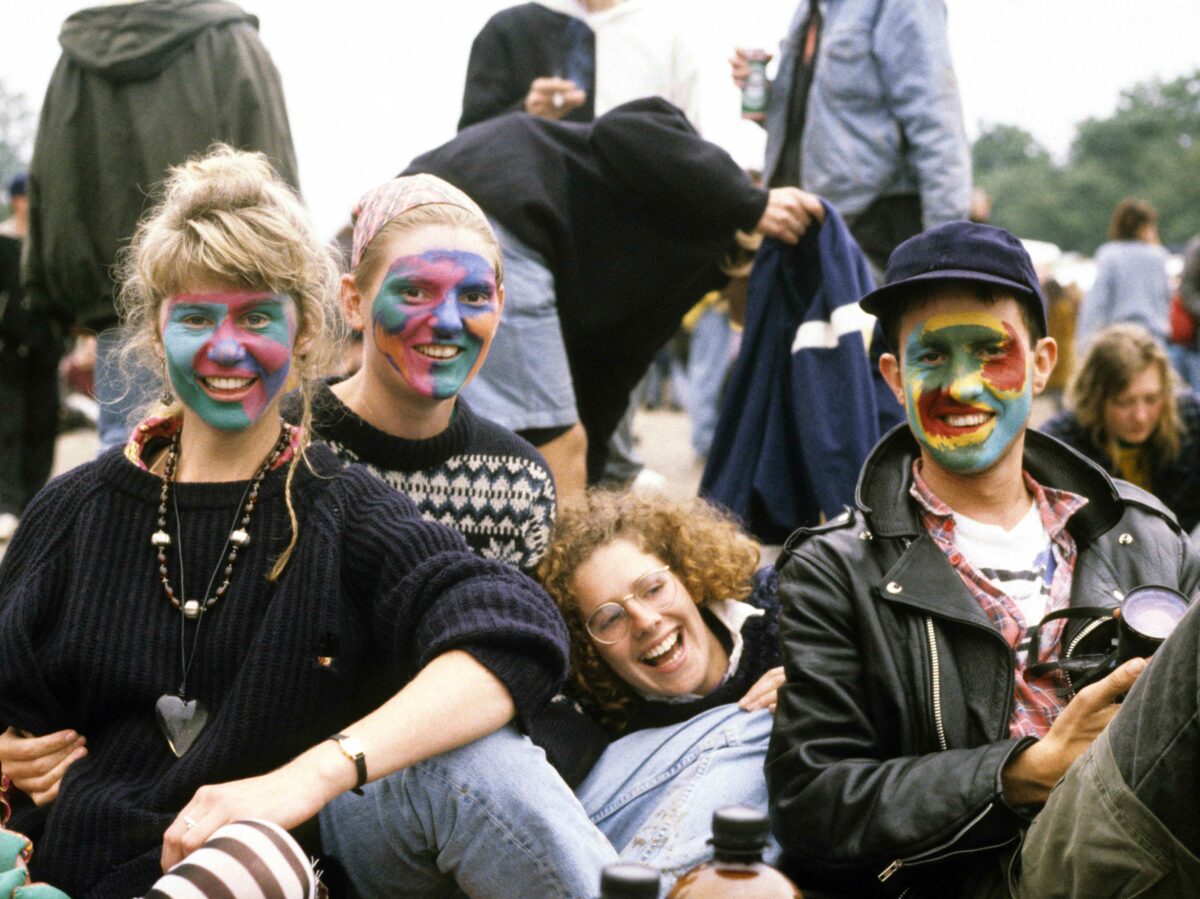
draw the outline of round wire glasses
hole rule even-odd
[[[669,608],[675,599],[676,587],[668,565],[641,575],[634,584],[632,591],[619,600],[607,602],[597,607],[587,619],[585,626],[590,636],[599,643],[609,645],[617,643],[628,634],[630,617],[626,609],[628,603],[635,600],[645,609],[659,611]]]

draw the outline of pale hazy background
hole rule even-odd
[[[249,0],[241,5],[261,18],[261,34],[282,74],[305,195],[322,235],[333,235],[362,191],[399,171],[414,156],[451,138],[460,110],[462,84],[471,41],[488,17],[511,3],[482,0],[377,3],[358,0],[319,3],[290,0]],[[1058,157],[1066,153],[1077,121],[1113,112],[1121,90],[1152,77],[1174,78],[1200,67],[1200,0],[1144,0],[1134,4],[1107,0],[948,0],[950,37],[970,136],[977,135],[980,123],[1010,123],[1026,128]],[[793,0],[657,0],[679,10],[679,23],[707,62],[703,105],[707,136],[727,147],[744,166],[759,163],[763,145],[757,127],[738,120],[737,95],[728,81],[727,55],[735,44],[777,49],[795,7]],[[89,4],[64,0],[0,0],[0,83],[23,94],[36,112],[59,53],[57,34],[63,18]]]

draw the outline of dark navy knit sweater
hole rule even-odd
[[[187,754],[176,760],[155,721],[155,701],[180,686],[180,615],[164,597],[151,540],[162,481],[113,451],[53,481],[31,504],[0,568],[0,723],[42,733],[69,727],[88,737],[89,755],[71,767],[47,815],[25,805],[11,824],[35,839],[34,873],[78,898],[141,896],[158,876],[162,833],[199,786],[261,774],[278,766],[377,707],[436,655],[455,647],[472,653],[508,686],[524,726],[554,694],[565,670],[566,631],[550,598],[518,570],[471,554],[458,534],[421,518],[411,502],[356,465],[343,468],[327,448],[317,445],[308,452],[315,474],[301,465],[293,481],[300,542],[282,577],[272,584],[264,577],[288,538],[282,469],[267,475],[249,529],[252,541],[238,560],[228,594],[203,617],[188,689],[211,709],[207,728]],[[241,483],[175,485],[190,598],[216,567],[246,487]],[[172,547],[170,581],[180,591],[179,562]]]
[[[454,417],[446,430],[430,439],[410,440],[383,432],[353,412],[330,389],[331,381],[314,385],[312,430],[344,461],[360,463],[386,483],[410,497],[424,517],[457,530],[480,556],[507,562],[532,575],[547,546],[556,511],[555,483],[544,458],[532,445],[508,429],[475,414],[461,397],[456,400]],[[297,423],[301,414],[299,396],[294,393],[285,399],[284,415]]]

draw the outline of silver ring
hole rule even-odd
[[[192,818],[188,816],[183,816],[183,821],[187,830],[191,831],[190,830],[197,826],[197,822]]]
[[[556,109],[560,109],[564,104],[564,95],[560,92],[554,92],[552,99],[552,104]]]

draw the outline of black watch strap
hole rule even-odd
[[[334,741],[344,756],[355,764],[357,779],[357,783],[351,791],[358,795],[363,795],[362,788],[367,780],[367,769],[365,759],[365,751],[360,741],[356,738],[345,734],[337,733],[327,739]]]

